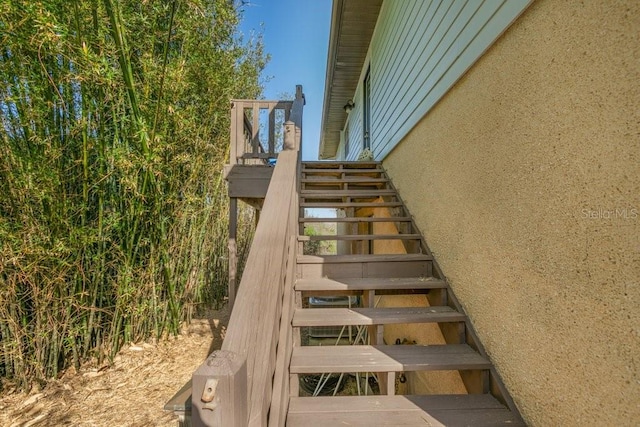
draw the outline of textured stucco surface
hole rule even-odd
[[[453,287],[527,422],[533,426],[640,425],[640,1],[567,1],[537,0],[383,162]]]

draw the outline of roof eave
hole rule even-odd
[[[343,109],[344,105],[356,90],[360,73],[366,57],[368,48],[383,0],[333,0],[325,85],[319,153],[319,159],[335,159],[340,139],[340,132],[344,125],[347,116]],[[349,42],[341,45],[342,39]],[[354,49],[353,46],[362,46]],[[345,34],[344,29],[349,29]]]

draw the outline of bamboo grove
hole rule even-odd
[[[245,41],[238,34],[239,13],[231,0],[2,0],[0,6],[0,383],[9,381],[23,387],[55,377],[65,367],[95,358],[99,361],[112,358],[124,343],[176,332],[198,305],[220,303],[226,291],[227,272],[226,255],[228,200],[221,172],[228,150],[230,98],[256,98],[261,92],[260,74],[266,60],[259,36]],[[246,233],[240,237],[240,249],[247,247],[252,220],[245,214]]]

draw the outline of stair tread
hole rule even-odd
[[[383,195],[396,194],[396,190],[388,188],[371,188],[373,189],[361,190],[300,190],[300,194],[302,197],[309,196],[327,195],[332,196],[346,196],[357,195],[355,196],[372,194],[377,195]]]
[[[387,324],[410,323],[451,322],[465,321],[465,315],[454,310],[447,306],[433,306],[429,307],[360,308],[319,308],[299,309],[295,310],[292,323],[293,327],[310,326],[376,325]]]
[[[311,176],[322,177],[334,177],[338,178],[343,176],[347,177],[352,176],[366,176],[371,178],[375,178],[379,177],[384,176],[384,170],[372,168],[368,169],[314,169],[302,168],[301,172],[306,175],[305,177]]]
[[[340,263],[385,262],[431,261],[433,257],[423,254],[387,254],[383,255],[373,254],[367,255],[298,255],[297,260],[298,264],[315,264]]]
[[[403,206],[403,202],[395,201],[393,202],[301,202],[300,205],[301,208],[347,208],[351,207],[355,208],[372,207],[372,208],[379,207],[399,207]]]
[[[398,217],[314,217],[300,218],[299,222],[303,223],[314,222],[330,222],[328,223],[337,222],[403,222],[411,222],[411,217],[406,216]]]
[[[325,161],[303,161],[302,164],[305,167],[313,167],[321,169],[324,168],[335,168],[340,166],[353,169],[358,169],[362,167],[373,166],[371,165],[378,166],[383,163],[379,161],[370,160],[372,161],[341,161],[337,162]]]
[[[381,345],[377,346],[363,345],[313,346],[294,347],[291,359],[291,373],[297,374],[330,372],[335,373],[376,372],[393,372],[412,371],[490,369],[491,363],[466,344],[451,344],[449,345]]]
[[[342,234],[337,234],[335,235],[310,235],[298,236],[298,241],[308,241],[331,240],[347,240],[351,241],[366,240],[417,240],[421,239],[421,234],[350,234],[346,235]]]
[[[324,183],[334,184],[347,183],[349,184],[354,183],[385,183],[390,181],[386,178],[375,178],[364,176],[359,176],[355,175],[347,178],[330,178],[326,176],[319,176],[303,178],[302,177],[301,182],[306,184],[311,183],[315,184]]]
[[[487,426],[524,426],[521,420],[489,394],[471,394],[467,395],[391,396],[386,395],[366,396],[345,396],[291,397],[287,425],[291,427],[302,426],[322,427],[331,425],[370,426]]]
[[[306,278],[297,280],[295,286],[295,291],[343,291],[366,290],[391,290],[414,289],[437,289],[446,287],[446,281],[432,277],[404,277],[402,278],[342,278],[338,279],[326,278]]]

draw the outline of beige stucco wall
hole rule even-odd
[[[383,162],[436,256],[527,422],[535,426],[640,425],[640,1],[572,1],[541,0],[536,1]]]

